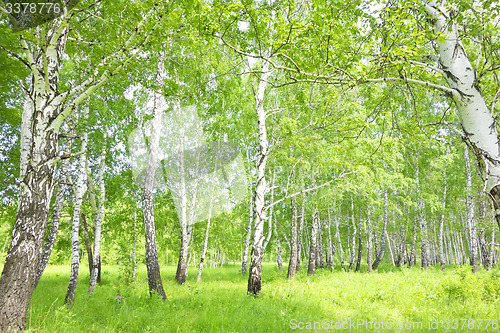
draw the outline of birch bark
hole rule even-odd
[[[86,155],[85,153],[80,156],[80,162],[75,192],[75,202],[72,221],[72,241],[71,270],[69,283],[65,300],[65,304],[74,304],[75,291],[78,283],[79,263],[79,226],[81,209],[83,198],[87,188],[86,181]],[[81,150],[85,151],[87,147],[88,137],[88,133],[85,131],[82,135]],[[87,118],[88,114],[88,106],[85,106],[84,118]]]
[[[439,33],[445,36],[444,41],[437,41],[437,51],[439,55],[439,63],[446,81],[452,92],[452,97],[456,105],[463,130],[465,139],[471,144],[478,158],[484,162],[485,188],[491,195],[495,210],[495,217],[500,228],[500,157],[497,126],[497,121],[492,112],[487,106],[480,90],[475,70],[470,61],[463,45],[457,23],[452,14],[452,10],[445,1],[431,1],[423,3],[425,10],[432,19],[435,33]]]
[[[466,199],[465,203],[468,234],[469,242],[469,258],[471,266],[472,266],[473,272],[477,272],[478,268],[478,248],[477,225],[477,221],[475,216],[475,212],[474,203],[471,192],[472,190],[472,177],[470,169],[470,165],[468,148],[466,145],[464,148],[465,171],[466,175]]]
[[[295,197],[291,197],[291,226],[290,249],[290,259],[288,269],[287,278],[292,280],[295,276],[297,265],[297,202]]]
[[[316,249],[317,245],[318,223],[318,213],[316,210],[313,215],[313,219],[311,227],[311,233],[310,248],[309,252],[308,271],[308,275],[310,276],[314,276],[315,274],[316,262]]]
[[[153,114],[153,119],[151,131],[148,160],[144,182],[144,189],[142,201],[145,232],[145,249],[149,291],[151,293],[158,293],[165,301],[166,295],[162,285],[160,270],[158,259],[156,240],[154,212],[153,203],[153,193],[159,146],[159,142],[162,125],[162,116],[165,106],[165,102],[162,95],[158,92],[155,92]],[[163,56],[160,52],[157,64],[156,82],[158,87],[163,86],[164,67],[163,60]]]
[[[259,138],[259,148],[257,162],[257,179],[254,198],[254,212],[255,216],[250,267],[250,272],[248,282],[248,293],[253,294],[258,294],[261,289],[262,277],[263,241],[263,233],[264,223],[266,219],[265,199],[266,187],[266,166],[268,155],[268,144],[266,124],[266,113],[264,109],[264,104],[265,90],[268,84],[268,79],[271,73],[269,70],[269,62],[263,60],[262,67],[262,73],[260,77],[257,91],[255,97],[256,105],[255,107],[257,115]]]
[[[302,199],[299,224],[298,229],[297,251],[297,260],[296,271],[300,271],[301,267],[302,240],[304,223],[305,223],[305,193],[302,194]],[[301,172],[301,176],[302,178],[302,174]]]
[[[382,233],[380,237],[380,249],[377,253],[375,260],[373,263],[372,268],[376,270],[378,266],[382,260],[385,253],[387,234],[388,211],[388,194],[386,189],[384,192],[384,205],[383,226]]]
[[[92,294],[95,290],[96,283],[100,283],[101,263],[101,229],[104,216],[105,188],[104,171],[105,167],[106,147],[104,143],[101,151],[99,167],[98,183],[99,185],[99,206],[97,216],[95,222],[94,245],[94,255],[92,263],[92,272],[90,278],[89,287],[88,292]]]
[[[442,209],[441,218],[440,220],[438,238],[438,242],[439,260],[443,271],[446,267],[446,262],[444,246],[444,230],[445,214],[446,206],[447,184],[447,180],[446,165],[443,171],[443,188]],[[446,154],[448,154],[448,145],[446,148]]]

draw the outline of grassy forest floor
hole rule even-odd
[[[286,281],[286,271],[280,274],[275,264],[265,264],[263,275],[263,290],[258,298],[246,296],[247,275],[240,275],[238,265],[233,264],[218,268],[204,268],[201,284],[196,283],[197,270],[190,267],[188,281],[181,287],[174,282],[175,267],[162,267],[163,283],[169,301],[164,302],[158,297],[150,298],[147,289],[146,267],[139,267],[137,280],[130,283],[118,266],[103,266],[103,283],[92,297],[87,294],[89,280],[88,269],[81,266],[75,304],[69,308],[63,304],[69,277],[69,266],[49,266],[34,293],[29,310],[28,327],[30,332],[276,332],[302,331],[300,327],[307,328],[308,322],[317,331],[365,332],[369,331],[440,332],[471,331],[500,332],[500,291],[500,271],[496,269],[490,272],[482,271],[472,275],[469,267],[452,267],[443,272],[434,267],[428,270],[386,267],[381,266],[378,271],[370,274],[338,271],[318,270],[315,277],[307,277],[304,268],[294,281]],[[492,319],[487,329],[485,320],[479,328],[479,319]],[[474,319],[468,322],[460,319]]]

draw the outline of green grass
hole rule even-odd
[[[372,321],[372,325],[391,322],[394,327],[390,330],[378,330],[362,324],[356,329],[339,330],[345,332],[384,331],[429,332],[429,321],[437,320],[458,319],[458,329],[445,329],[446,322],[440,322],[437,332],[459,331],[463,323],[459,319],[499,319],[500,299],[500,273],[498,269],[489,272],[483,271],[473,275],[468,267],[455,267],[443,272],[435,268],[424,271],[418,268],[408,269],[397,269],[390,267],[379,267],[379,271],[372,274],[335,271],[318,270],[315,277],[308,277],[303,269],[294,281],[286,281],[286,270],[281,275],[274,264],[265,264],[263,275],[263,289],[258,299],[246,295],[247,276],[240,275],[238,265],[227,265],[222,268],[208,268],[204,270],[202,283],[196,283],[196,270],[190,267],[188,281],[182,286],[177,285],[173,279],[175,267],[162,268],[163,284],[169,300],[163,303],[159,297],[149,297],[145,267],[140,267],[137,281],[129,284],[117,266],[103,268],[103,282],[92,297],[87,292],[89,277],[87,268],[81,267],[75,304],[69,308],[63,304],[69,277],[69,266],[49,266],[33,295],[29,311],[28,326],[30,332],[254,332],[280,332],[301,331],[291,329],[291,319],[303,323],[326,320],[336,322]],[[396,330],[396,324],[400,323],[422,322],[422,328]],[[120,304],[114,297],[121,294]],[[474,329],[467,331],[477,331],[477,320]],[[317,327],[316,331],[328,331]]]

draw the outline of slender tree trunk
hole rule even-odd
[[[426,269],[429,267],[430,261],[429,244],[428,233],[427,222],[425,214],[425,204],[424,200],[421,195],[419,169],[418,162],[416,168],[417,196],[417,209],[419,222],[420,226],[421,244],[421,264],[422,268]]]
[[[472,182],[472,177],[470,169],[469,154],[467,145],[464,150],[465,170],[466,174],[466,204],[465,202],[466,209],[467,225],[468,229],[469,247],[469,256],[472,267],[473,272],[478,272],[478,252],[477,229],[477,222],[475,216],[475,211],[474,204],[471,192]]]
[[[88,293],[93,293],[95,289],[96,283],[101,283],[101,231],[102,223],[104,216],[105,188],[104,171],[105,167],[106,147],[104,142],[101,152],[98,181],[99,187],[99,204],[97,216],[95,220],[94,247],[94,256],[93,261],[92,272],[90,278]]]
[[[356,272],[360,271],[360,267],[362,258],[362,219],[362,211],[360,206],[359,211],[358,231],[358,248],[357,255],[356,266],[355,270]]]
[[[388,194],[386,189],[384,192],[384,207],[383,226],[382,233],[380,237],[380,249],[377,254],[375,260],[372,265],[372,269],[376,270],[378,266],[381,262],[385,253],[386,244],[387,232],[388,210]]]
[[[281,243],[279,237],[279,235],[277,229],[277,219],[273,219],[273,225],[276,242],[277,250],[277,264],[280,271],[281,272],[283,271],[282,258],[282,250]]]
[[[331,270],[333,270],[334,260],[334,252],[331,234],[331,223],[330,216],[328,216],[327,230],[328,234],[328,247],[329,253],[328,268]]]
[[[200,257],[200,261],[197,280],[198,283],[201,282],[201,276],[203,268],[205,258],[208,246],[209,232],[210,227],[212,210],[213,198],[213,194],[211,194],[209,206],[209,209],[207,223],[205,236],[203,249]]]
[[[351,209],[352,213],[351,217],[353,230],[352,238],[352,242],[350,256],[349,266],[348,270],[352,270],[354,265],[356,254],[356,236],[357,234],[356,225],[354,213],[354,205],[352,197],[351,200]]]
[[[495,263],[495,227],[492,227],[492,235],[490,249],[491,249],[490,256],[490,264],[489,269],[492,269]]]
[[[346,268],[344,264],[344,254],[341,239],[339,229],[339,221],[337,217],[335,218],[336,228],[336,236],[338,243],[339,254],[340,262],[342,269],[344,269],[345,272],[346,270]]]
[[[445,214],[446,206],[447,184],[447,180],[446,167],[444,167],[443,174],[443,191],[442,206],[442,210],[440,222],[439,227],[438,240],[439,258],[442,270],[446,269],[446,263],[444,247],[444,228]],[[448,154],[448,145],[446,148],[446,154]]]
[[[301,207],[299,224],[298,229],[297,253],[297,260],[296,271],[300,271],[301,267],[302,249],[302,243],[303,229],[305,222],[305,193],[303,193]]]
[[[485,236],[485,229],[481,228],[479,231],[479,240],[481,247],[482,251],[482,261],[483,267],[487,270],[491,269],[490,268],[490,262],[491,258],[490,257],[490,253],[487,242]]]
[[[89,277],[92,274],[93,260],[91,244],[88,230],[88,226],[85,215],[82,211],[81,215],[81,219],[84,233],[84,237],[87,253],[89,269]]]
[[[416,248],[416,243],[418,227],[417,228],[418,219],[416,215],[413,218],[414,222],[413,227],[413,234],[412,245],[408,263],[410,269],[413,265],[417,264],[416,263],[416,252],[415,254]]]
[[[293,279],[295,276],[297,265],[297,202],[295,197],[291,197],[291,227],[290,250],[290,258],[287,277],[289,279]]]
[[[259,149],[257,161],[257,180],[254,198],[254,211],[255,215],[249,278],[247,290],[249,294],[257,294],[261,291],[262,277],[263,242],[264,238],[263,233],[264,223],[266,219],[265,194],[266,192],[266,166],[268,155],[268,145],[266,123],[266,113],[263,106],[265,90],[268,83],[268,79],[271,73],[269,70],[269,62],[263,60],[262,65],[262,70],[258,88],[255,96],[256,104],[255,108],[257,115],[259,138]]]
[[[148,278],[148,284],[150,295],[157,292],[165,301],[166,295],[162,285],[160,270],[158,259],[155,226],[155,221],[153,203],[154,177],[156,172],[159,146],[159,142],[162,125],[162,117],[165,107],[165,102],[161,93],[155,92],[152,124],[148,160],[144,182],[144,189],[142,201],[145,233],[145,249],[146,263]],[[162,86],[164,73],[163,55],[160,52],[157,64],[156,82],[158,86]]]
[[[308,270],[308,275],[311,276],[315,275],[316,261],[316,248],[317,244],[318,222],[318,213],[316,210],[313,215],[313,222],[311,228],[311,234],[310,249],[309,253]]]
[[[318,225],[317,244],[317,254],[316,258],[317,262],[317,267],[321,269],[325,268],[324,267],[323,248],[322,235],[322,223],[320,219],[319,218],[319,213],[318,215]]]
[[[372,269],[372,229],[371,214],[371,210],[369,204],[367,207],[367,227],[368,225],[367,232],[367,272],[371,273]]]
[[[132,280],[135,280],[136,276],[137,268],[136,251],[137,245],[137,210],[135,207],[134,212],[134,216],[133,235],[133,246],[132,257],[131,255],[133,269],[132,272]]]
[[[79,263],[79,227],[81,208],[83,199],[86,189],[86,152],[80,156],[80,162],[77,181],[75,191],[75,202],[72,221],[72,244],[71,267],[70,279],[69,282],[67,292],[65,299],[65,304],[74,304],[75,291],[78,283]],[[83,152],[87,149],[88,133],[85,131],[82,136],[81,146]],[[84,118],[87,118],[88,114],[88,106],[85,106]]]

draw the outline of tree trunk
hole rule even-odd
[[[58,108],[60,101],[58,87],[58,80],[60,64],[64,50],[68,29],[64,27],[55,31],[47,28],[47,32],[53,35],[44,39],[44,45],[42,49],[40,37],[39,44],[30,49],[25,41],[22,41],[26,57],[32,69],[31,82],[23,110],[23,123],[21,137],[21,184],[18,197],[18,207],[12,236],[0,280],[0,331],[25,330],[27,312],[33,291],[37,282],[41,254],[47,226],[49,208],[54,186],[54,173],[58,159],[57,155],[58,135],[60,124],[58,117]]]
[[[153,194],[159,147],[159,142],[162,125],[162,117],[165,107],[165,102],[161,93],[155,92],[154,100],[153,117],[149,149],[149,153],[144,182],[144,189],[142,201],[144,226],[145,230],[145,251],[148,280],[148,284],[150,295],[157,292],[165,301],[166,295],[162,285],[157,249],[155,229],[155,221],[153,203]],[[160,52],[157,64],[156,84],[161,87],[163,83],[164,69],[163,56]]]
[[[308,271],[308,275],[311,276],[315,275],[316,261],[316,248],[317,244],[318,222],[318,213],[316,210],[313,215],[313,222],[311,228],[311,233],[310,248],[309,252]]]
[[[369,204],[367,207],[367,227],[368,225],[367,232],[367,272],[371,273],[372,269],[372,229],[371,214],[371,210]]]
[[[490,260],[491,260],[490,256],[490,252],[485,236],[485,229],[481,228],[479,231],[479,240],[481,247],[482,257],[482,261],[483,267],[487,270],[491,269],[490,268]]]
[[[321,269],[325,268],[324,267],[323,251],[322,232],[322,223],[320,219],[319,218],[319,213],[318,216],[318,225],[317,244],[317,250],[318,254],[316,258],[317,262],[317,267]]]
[[[133,234],[133,246],[132,257],[131,255],[133,269],[132,272],[132,280],[135,280],[136,276],[137,268],[136,251],[137,245],[137,210],[135,207],[134,211],[134,215]]]
[[[249,294],[257,294],[261,291],[262,275],[263,243],[263,230],[266,217],[265,197],[266,189],[266,166],[268,155],[268,145],[266,123],[266,113],[264,109],[264,96],[270,74],[269,67],[269,62],[263,60],[262,65],[262,70],[258,88],[255,97],[256,104],[255,107],[257,115],[259,138],[259,148],[257,162],[257,180],[254,198],[254,212],[255,216],[250,267],[250,271],[247,290]]]
[[[384,207],[383,226],[382,233],[380,237],[380,249],[377,254],[376,258],[372,265],[372,269],[376,270],[378,266],[382,260],[385,253],[386,244],[387,232],[388,210],[388,194],[386,189],[384,192]]]
[[[354,213],[354,205],[352,197],[351,200],[351,206],[352,216],[351,216],[353,231],[352,238],[352,242],[350,256],[349,266],[348,271],[352,270],[354,265],[356,254],[356,236],[357,234],[356,225]],[[361,233],[360,230],[359,233]]]
[[[94,292],[96,284],[101,282],[101,228],[104,216],[105,188],[104,171],[105,167],[106,147],[104,142],[101,152],[100,159],[99,173],[98,177],[99,191],[99,205],[96,219],[95,220],[94,245],[94,254],[93,263],[88,292],[92,294]]]
[[[441,218],[440,220],[438,238],[438,242],[439,258],[442,270],[446,269],[446,261],[444,247],[444,226],[445,216],[446,204],[447,186],[447,182],[446,165],[443,171],[443,188],[442,209]],[[446,154],[448,154],[448,145],[446,148]]]
[[[81,215],[81,219],[84,233],[84,237],[87,253],[89,269],[89,276],[93,275],[92,274],[93,260],[92,251],[89,234],[88,230],[88,226],[85,215],[82,211]]]
[[[416,247],[416,243],[418,227],[417,226],[418,220],[417,222],[417,218],[416,214],[413,218],[414,222],[413,227],[413,234],[411,251],[409,256],[409,260],[408,262],[409,268],[416,264],[416,253],[415,255]]]
[[[486,191],[490,192],[495,210],[495,217],[500,228],[500,158],[496,118],[486,104],[479,87],[476,72],[469,60],[461,41],[458,25],[445,2],[430,2],[424,4],[424,8],[432,20],[436,34],[441,34],[445,37],[443,41],[436,41],[439,55],[439,64],[442,69],[442,73],[450,89],[451,94],[457,108],[465,140],[469,142],[479,159],[483,161],[483,170],[486,174],[485,181]]]
[[[359,211],[358,231],[358,248],[357,255],[356,266],[355,270],[356,272],[360,271],[360,267],[362,258],[362,215],[361,213],[362,211],[360,206]]]
[[[203,249],[200,257],[200,261],[197,280],[198,283],[201,282],[201,276],[203,268],[205,258],[208,246],[209,232],[210,227],[212,210],[213,198],[213,194],[211,194],[209,206],[209,209],[207,223],[205,236]]]
[[[328,234],[328,243],[329,259],[327,264],[329,269],[332,270],[333,270],[334,260],[334,252],[331,234],[331,223],[330,216],[328,216],[327,230]]]
[[[344,263],[344,254],[341,239],[339,229],[339,222],[338,217],[335,218],[336,230],[336,236],[338,244],[339,254],[339,256],[341,267],[345,272],[346,270]]]
[[[490,247],[491,248],[490,257],[490,264],[489,269],[492,269],[495,263],[495,227],[492,227],[492,235]]]
[[[277,264],[280,271],[281,273],[283,269],[282,260],[282,250],[281,243],[279,237],[279,235],[277,229],[277,219],[273,219],[273,225],[276,242],[277,250]]]
[[[429,252],[429,242],[428,235],[427,222],[425,214],[425,204],[424,200],[421,195],[419,169],[418,161],[417,160],[416,171],[415,169],[416,174],[415,178],[417,183],[417,210],[420,229],[421,243],[421,264],[422,268],[427,269],[429,266],[430,255]]]
[[[470,263],[472,267],[473,272],[478,272],[478,252],[477,229],[477,222],[475,216],[475,211],[474,204],[471,192],[472,182],[472,175],[471,175],[468,149],[467,145],[464,149],[465,170],[466,176],[466,201],[465,203],[468,232],[469,243],[469,253]]]
[[[300,271],[301,267],[302,249],[302,243],[303,229],[305,222],[305,193],[303,193],[302,198],[300,217],[298,229],[297,251],[297,260],[296,271]]]
[[[297,202],[295,197],[291,197],[291,226],[290,249],[290,258],[287,277],[289,279],[293,279],[295,276],[297,265]]]
[[[75,191],[75,202],[72,221],[72,244],[71,267],[70,279],[69,282],[67,292],[65,299],[65,304],[74,304],[75,291],[78,283],[79,263],[79,225],[82,202],[86,189],[86,153],[83,153],[80,157],[80,162]],[[87,147],[88,133],[85,131],[82,136],[81,150],[85,151]],[[84,118],[87,118],[88,114],[88,106],[85,106]]]

